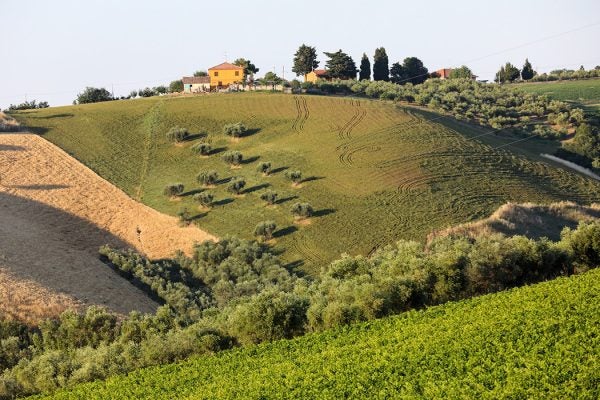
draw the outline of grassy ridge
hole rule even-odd
[[[530,93],[543,94],[547,95],[552,98],[564,101],[575,101],[583,103],[594,102],[596,103],[600,101],[600,79],[587,79],[585,80],[555,81],[551,82],[539,82],[514,85],[514,86]]]
[[[497,134],[437,115],[378,101],[359,100],[348,98],[246,93],[185,98],[155,98],[46,109],[17,113],[19,120],[69,152],[132,196],[161,211],[174,215],[182,206],[189,209],[200,227],[220,236],[232,234],[248,238],[258,222],[269,219],[277,221],[276,248],[284,252],[284,259],[312,273],[342,253],[367,254],[375,248],[402,239],[424,239],[429,231],[484,217],[508,201],[544,203],[565,200],[587,203],[599,199],[600,184],[542,161],[538,156],[540,152],[553,153],[554,143]],[[222,178],[242,176],[247,180],[247,191],[241,196],[232,196],[222,183],[212,190],[218,203],[209,212],[197,210],[190,195],[200,190],[195,178],[198,171],[216,168]],[[294,201],[309,201],[317,211],[309,225],[295,225],[289,210]],[[249,136],[233,142],[222,133],[223,124],[242,121],[252,130]],[[197,137],[181,145],[166,142],[165,133],[175,124],[187,128]],[[168,201],[162,193],[164,185],[183,181],[188,192],[180,202]],[[230,169],[219,157],[226,150],[240,150],[249,161],[237,169]],[[209,141],[217,153],[208,157],[195,156],[189,147],[201,140]],[[284,168],[301,170],[307,180],[294,189],[284,175]],[[266,207],[258,196],[267,188],[277,191],[281,200],[275,207]],[[271,161],[278,172],[265,178],[255,170],[259,161]]]
[[[147,399],[314,398],[468,398],[492,399],[505,398],[567,398],[594,399],[600,397],[600,375],[597,357],[600,350],[600,269],[588,273],[496,294],[408,313],[399,316],[306,336],[295,340],[278,342],[224,352],[212,357],[193,359],[181,363],[136,371],[130,375],[84,385],[56,393],[53,399],[101,399],[116,398]]]

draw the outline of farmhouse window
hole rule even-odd
[[[214,74],[215,77],[218,77],[218,71],[215,71]]]
[[[235,71],[235,76],[239,76],[239,71]]]

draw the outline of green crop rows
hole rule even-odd
[[[600,370],[597,365],[600,343],[600,269],[585,274],[432,308],[316,334],[289,341],[282,341],[220,353],[214,356],[188,360],[181,363],[140,370],[129,375],[84,385],[56,393],[54,399],[174,399],[250,399],[429,398],[498,399],[544,398],[597,399],[600,395]]]

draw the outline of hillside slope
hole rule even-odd
[[[302,338],[223,352],[214,356],[189,360],[181,363],[136,371],[130,375],[84,385],[60,392],[48,398],[61,399],[85,398],[90,399],[126,398],[135,399],[220,399],[243,398],[253,399],[316,398],[468,398],[488,399],[509,398],[598,398],[600,375],[597,356],[600,351],[600,269],[584,274],[469,300],[403,314],[399,316],[306,336]]]
[[[141,291],[119,276],[99,260],[98,249],[105,244],[126,248],[130,247],[156,258],[171,256],[177,249],[190,250],[194,242],[214,237],[194,227],[183,228],[177,227],[177,219],[160,213],[129,198],[126,194],[101,178],[54,145],[36,135],[23,133],[15,134],[0,134],[0,250],[0,310],[25,320],[33,320],[56,314],[65,309],[87,305],[101,305],[121,313],[137,310],[147,312],[154,311],[157,305]]]
[[[273,219],[279,227],[274,241],[290,265],[302,265],[305,271],[314,272],[342,253],[365,254],[401,238],[423,240],[430,231],[481,218],[508,201],[544,203],[567,200],[587,204],[600,198],[600,183],[561,168],[539,157],[540,152],[552,153],[556,144],[531,138],[527,139],[472,126],[435,114],[402,107],[387,102],[348,98],[255,93],[200,96],[188,98],[153,98],[64,107],[16,113],[17,119],[70,153],[133,197],[158,210],[172,215],[185,206],[200,227],[221,236],[229,234],[250,238],[258,222]],[[217,170],[221,179],[216,188],[206,189],[215,195],[215,204],[211,210],[198,210],[191,197],[202,190],[195,179],[201,170]],[[289,209],[295,201],[309,201],[317,211],[309,224],[295,224]],[[242,120],[250,129],[248,136],[232,141],[222,133],[223,125]],[[168,143],[164,134],[173,126],[186,127],[193,135],[192,139],[180,145]],[[178,202],[169,201],[163,194],[164,185],[175,182],[185,183],[186,195]],[[220,158],[225,150],[241,150],[246,160],[239,169],[231,169]],[[227,180],[242,176],[247,181],[245,190],[239,197],[227,192]],[[194,154],[190,147],[201,141],[210,142],[214,153],[206,158]],[[275,206],[266,206],[259,196],[267,189],[278,191],[279,200]],[[305,180],[297,187],[292,187],[284,172],[300,169]],[[256,171],[257,163],[271,161],[274,173],[266,178]]]

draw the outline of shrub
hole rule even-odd
[[[192,151],[193,151],[198,154],[203,155],[209,155],[211,152],[212,148],[210,144],[201,142],[192,146]]]
[[[234,178],[229,184],[227,190],[235,194],[240,194],[242,190],[245,186],[246,185],[246,181],[242,178]]]
[[[238,151],[228,151],[223,154],[222,159],[227,163],[231,165],[238,165],[242,162],[243,158],[242,154]]]
[[[190,224],[191,220],[191,215],[187,209],[188,208],[183,208],[179,210],[178,209],[177,215],[179,219],[180,223],[180,224],[185,226]]]
[[[176,196],[178,196],[182,194],[184,190],[184,185],[181,183],[173,183],[175,184],[170,184],[165,187],[163,193],[167,196],[171,197]]]
[[[273,234],[277,227],[275,222],[270,220],[268,221],[264,221],[257,224],[254,231],[254,235],[258,237],[266,240],[271,239]]]
[[[276,201],[278,196],[277,192],[271,190],[267,190],[260,195],[260,198],[267,203],[271,205],[275,204]]]
[[[243,123],[239,122],[231,124],[226,124],[223,129],[223,132],[227,135],[235,138],[243,136],[244,133],[246,133],[247,129]]]
[[[181,142],[185,140],[189,137],[189,132],[184,128],[177,127],[173,127],[167,132],[166,137],[168,141],[177,143]]]
[[[213,170],[209,170],[211,171],[203,171],[198,174],[196,178],[198,183],[205,186],[214,185],[218,179],[218,175],[217,171]]]
[[[269,175],[271,171],[271,162],[260,162],[257,167],[257,171],[263,174],[264,175]]]
[[[295,184],[297,184],[301,181],[302,177],[302,175],[301,171],[297,170],[293,170],[295,171],[286,171],[285,176],[289,179]]]
[[[312,216],[314,212],[314,210],[310,203],[305,203],[295,202],[291,208],[291,212],[294,216],[303,218],[307,218]]]
[[[198,193],[193,196],[193,200],[206,207],[210,207],[211,206],[214,199],[214,195],[210,193],[202,192],[203,193]]]

